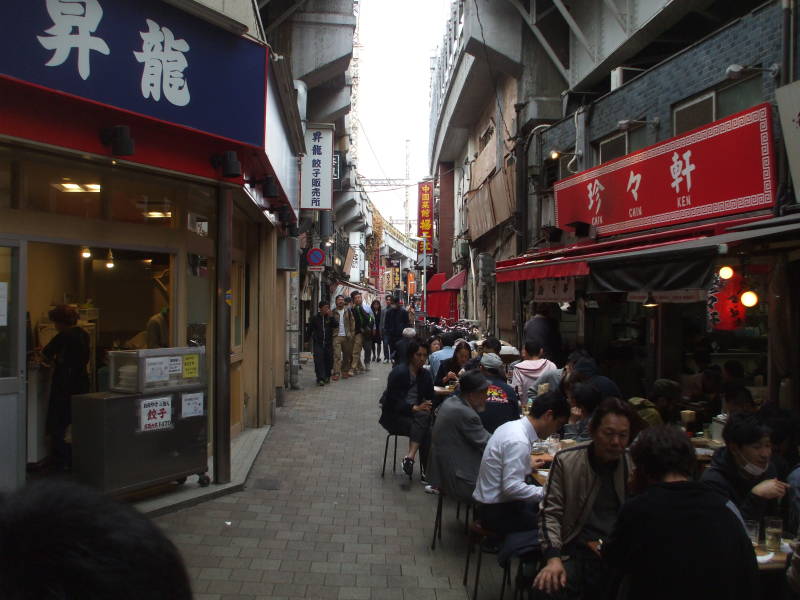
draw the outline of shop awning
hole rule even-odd
[[[584,276],[589,274],[589,266],[585,260],[566,260],[557,258],[549,260],[530,261],[505,269],[497,268],[496,279],[497,283],[529,280],[534,279],[568,277]]]
[[[446,281],[442,285],[442,290],[460,290],[466,285],[467,271],[465,270],[459,272],[455,275]]]
[[[643,243],[621,248],[605,249],[611,241],[560,250],[571,253],[567,256],[557,256],[558,250],[551,250],[529,257],[520,257],[499,263],[496,270],[496,282],[507,282],[546,278],[590,276],[590,289],[601,291],[675,290],[707,286],[713,264],[709,257],[727,253],[730,245],[763,238],[795,238],[800,231],[800,220],[787,218],[752,221],[717,235],[697,235],[659,242]]]

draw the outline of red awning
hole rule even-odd
[[[562,260],[555,259],[551,260],[537,261],[527,264],[519,265],[512,269],[505,270],[497,269],[496,276],[496,282],[509,282],[543,278],[550,278],[584,276],[589,274],[589,267],[586,261],[582,260],[574,260],[569,262]]]
[[[466,284],[467,272],[466,270],[459,272],[449,279],[442,284],[442,290],[459,290],[463,288]]]

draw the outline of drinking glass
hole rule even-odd
[[[776,552],[780,551],[783,528],[783,521],[779,518],[767,518],[765,524],[765,546],[768,551],[772,552]]]
[[[557,434],[553,434],[547,438],[547,443],[549,454],[554,455],[560,448],[560,436]]]
[[[744,522],[747,533],[753,546],[754,547],[758,546],[759,538],[759,522],[756,520],[745,520]]]

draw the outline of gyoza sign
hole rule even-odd
[[[330,210],[332,206],[333,158],[333,125],[318,125],[308,127],[305,135],[306,155],[302,158],[301,171],[301,192],[300,209]]]
[[[163,397],[142,399],[139,405],[140,431],[145,432],[166,429],[171,429],[173,426],[172,411],[172,396],[165,396]]]
[[[0,42],[0,77],[5,76],[169,122],[179,124],[259,147],[264,146],[266,60],[267,50],[254,42],[232,34],[157,0],[1,0],[0,21],[4,26]]]
[[[584,222],[595,226],[599,235],[612,235],[764,209],[774,205],[775,185],[771,115],[769,103],[759,105],[711,124],[557,182],[554,186],[557,226],[564,229],[569,223]]]

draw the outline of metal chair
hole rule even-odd
[[[482,556],[484,552],[493,554],[497,554],[498,549],[485,547],[485,543],[488,539],[498,537],[494,533],[484,528],[478,520],[471,522],[469,529],[469,534],[464,574],[462,583],[466,588],[467,584],[471,555],[476,544],[478,552],[474,585],[471,600],[477,600],[480,573],[482,564]],[[503,578],[501,583],[500,600],[503,600],[506,586],[511,586],[511,563],[509,560],[503,567]]]
[[[386,461],[388,454],[388,450],[390,438],[394,436],[394,458],[392,464],[392,472],[396,474],[397,460],[397,440],[398,436],[407,437],[400,434],[392,433],[388,433],[386,438],[384,455],[383,460],[383,466],[381,475],[382,479],[385,475],[386,465]]]
[[[431,547],[431,550],[435,550],[437,537],[438,535],[438,539],[441,543],[442,527],[442,520],[444,493],[440,490],[439,490],[436,514],[435,518],[433,536]]]

